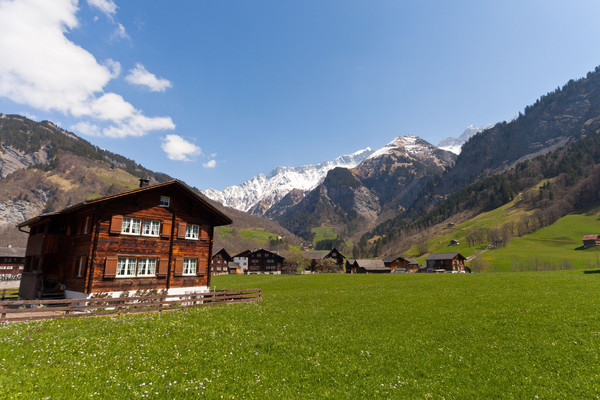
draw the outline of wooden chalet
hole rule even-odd
[[[363,274],[386,273],[391,273],[392,270],[386,266],[383,260],[355,260],[354,264],[351,268],[354,272],[352,273]]]
[[[275,253],[265,249],[258,249],[249,253],[247,257],[248,259],[248,274],[281,274],[283,262],[284,262],[285,258]]]
[[[88,298],[99,292],[108,292],[115,296],[125,292],[132,293],[139,290],[165,290],[170,294],[181,294],[207,290],[210,284],[210,258],[214,226],[230,224],[232,220],[183,183],[175,180],[149,186],[141,179],[140,188],[117,194],[83,202],[58,212],[43,214],[18,225],[19,229],[29,233],[19,296],[24,299],[65,296],[69,298]]]
[[[10,247],[2,247],[0,250],[0,278],[10,280],[17,280],[22,274],[24,267],[26,248]]]
[[[458,273],[471,272],[464,264],[466,258],[459,253],[455,252],[453,253],[434,253],[425,258],[427,272],[441,272]]]
[[[418,262],[412,259],[399,256],[393,256],[387,258],[383,260],[386,267],[390,268],[392,272],[410,272],[412,273],[417,271],[419,267]]]
[[[229,273],[228,266],[229,262],[232,262],[233,259],[224,248],[222,248],[215,252],[214,252],[211,258],[211,275],[227,274]]]
[[[316,268],[319,263],[326,259],[332,259],[340,268],[344,267],[345,260],[345,256],[334,247],[331,251],[323,251],[307,252],[303,253],[303,256],[309,259],[311,263],[307,269],[314,272]]]
[[[596,234],[592,235],[585,235],[583,238],[583,244],[584,248],[588,248],[596,246],[600,246],[600,235]]]
[[[239,275],[244,274],[244,270],[234,262],[233,261],[229,261],[227,266],[228,274],[235,274]]]

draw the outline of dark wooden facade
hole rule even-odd
[[[346,264],[346,272],[348,273],[367,274],[371,274],[390,273],[393,271],[388,267],[386,266],[383,260],[360,260],[358,259]]]
[[[229,273],[229,264],[233,259],[225,249],[221,248],[216,252],[213,255],[211,259],[211,271],[212,275],[227,274]]]
[[[386,267],[390,268],[392,272],[416,272],[418,269],[418,263],[414,260],[400,256],[394,256],[383,259]]]
[[[186,288],[208,287],[210,283],[210,259],[214,226],[229,224],[231,220],[181,182],[174,180],[165,183],[144,187],[127,192],[81,203],[59,212],[41,215],[19,225],[20,229],[29,228],[29,236],[19,296],[25,299],[40,298],[44,292],[64,290],[68,297],[85,297],[98,292],[118,292],[157,289],[166,289],[170,292],[184,292]]]
[[[248,274],[280,274],[281,272],[283,263],[285,258],[275,253],[265,249],[258,249],[251,252],[247,255],[248,261]]]
[[[6,279],[16,279],[20,276],[23,271],[25,259],[25,248],[5,247],[0,249],[0,277]]]
[[[304,256],[309,259],[311,263],[307,270],[314,271],[316,270],[319,263],[326,259],[332,259],[340,268],[344,268],[345,262],[345,256],[335,248],[334,248],[328,252],[327,251],[315,252],[305,252]]]
[[[469,271],[464,264],[466,258],[459,253],[434,253],[425,258],[427,272],[446,272],[463,273]]]

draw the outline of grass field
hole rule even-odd
[[[202,308],[148,315],[87,318],[0,326],[0,392],[4,398],[33,399],[197,398],[308,399],[443,398],[600,398],[600,273],[565,271],[481,274],[306,275],[298,276],[218,276],[212,281],[218,288],[262,287],[264,300],[259,303]]]
[[[319,226],[321,227],[316,227],[312,229],[312,231],[315,235],[314,242],[315,243],[322,240],[333,239],[335,239],[337,236],[332,227],[326,226]]]

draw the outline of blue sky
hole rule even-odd
[[[540,96],[600,65],[600,3],[595,1],[312,1],[258,1],[42,0],[0,0],[0,112],[23,114],[37,120],[48,119],[99,146],[124,155],[153,170],[164,172],[201,189],[231,186],[278,166],[294,166],[320,162],[367,147],[380,148],[398,135],[415,134],[434,144],[449,136],[459,136],[469,124],[484,125],[510,119]]]

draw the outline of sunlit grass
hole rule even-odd
[[[599,309],[600,275],[568,272],[512,273],[457,275],[409,274],[387,275],[215,276],[212,282],[220,288],[262,287],[264,299],[261,303],[228,305],[144,315],[87,318],[16,324],[0,327],[0,393],[9,398],[27,399],[134,398],[205,398],[301,399],[428,398],[590,398],[600,396],[600,324]]]

